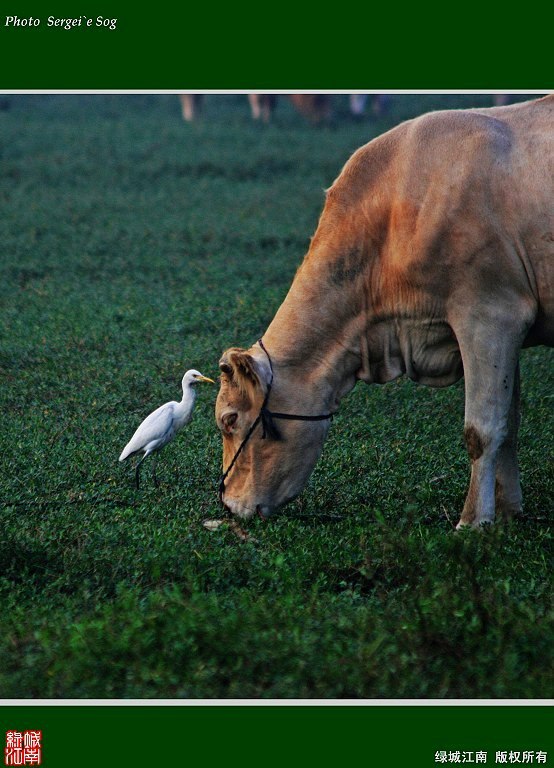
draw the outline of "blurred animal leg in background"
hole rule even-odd
[[[353,118],[359,119],[364,116],[368,100],[371,96],[371,109],[374,116],[378,117],[382,115],[387,111],[389,98],[388,94],[350,94],[349,99],[350,112]]]
[[[361,118],[364,114],[368,97],[368,94],[350,94],[349,98],[350,114],[355,118]]]
[[[325,94],[298,94],[287,94],[287,96],[295,108],[302,116],[315,123],[324,122],[330,119],[331,113],[331,100],[329,95]],[[274,113],[277,101],[277,94],[260,94],[254,93],[248,95],[252,117],[256,120],[260,120],[265,123],[269,123]]]
[[[252,118],[256,120],[262,120],[265,124],[269,123],[275,109],[277,101],[277,95],[273,94],[259,94],[253,93],[248,95]]]
[[[384,114],[388,111],[389,95],[385,94],[375,94],[372,99],[372,111],[375,116],[380,116]]]
[[[292,103],[299,113],[312,122],[315,123],[327,122],[331,116],[331,99],[329,95],[325,94],[299,94],[289,94],[289,98]]]
[[[183,119],[187,122],[191,122],[201,113],[203,98],[203,94],[193,94],[183,93],[179,95],[181,104]]]

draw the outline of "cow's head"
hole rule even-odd
[[[273,372],[269,358],[260,346],[247,350],[232,348],[226,351],[220,360],[221,384],[216,403],[216,420],[223,437],[223,470],[232,466],[224,482],[222,501],[226,508],[239,517],[248,519],[257,513],[264,517],[299,494],[306,483],[321,452],[330,420],[308,421],[262,418],[261,413],[264,404],[272,412],[300,413],[313,411],[306,382],[294,381],[294,376],[280,371]],[[268,388],[271,395],[266,403]]]

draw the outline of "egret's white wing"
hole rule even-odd
[[[178,404],[172,401],[161,406],[150,414],[140,425],[127,445],[124,449],[119,459],[121,462],[130,455],[145,448],[150,443],[157,441],[159,442],[159,447],[169,441],[173,435],[174,408]]]

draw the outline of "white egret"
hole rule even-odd
[[[136,465],[135,474],[136,487],[139,488],[139,472],[141,464],[148,455],[159,450],[172,440],[180,429],[187,424],[191,417],[196,398],[195,385],[200,382],[216,383],[211,379],[204,376],[197,370],[187,370],[182,380],[183,396],[181,402],[171,401],[161,406],[151,413],[140,425],[120,455],[119,462],[123,461],[128,457],[140,452],[145,453]],[[153,475],[155,486],[159,485],[155,472],[156,456],[153,460]]]

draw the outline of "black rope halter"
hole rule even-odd
[[[250,427],[245,437],[241,443],[229,465],[222,475],[219,484],[219,495],[220,501],[223,501],[223,494],[225,490],[225,481],[245,446],[254,432],[258,424],[262,423],[262,433],[261,438],[266,440],[266,436],[276,440],[282,439],[279,431],[274,423],[274,419],[305,421],[320,421],[333,419],[334,413],[315,415],[303,415],[270,411],[267,406],[272,387],[274,374],[272,362],[269,354],[263,343],[261,337],[257,342],[265,353],[267,357],[270,369],[270,378],[264,399],[258,415]]]

